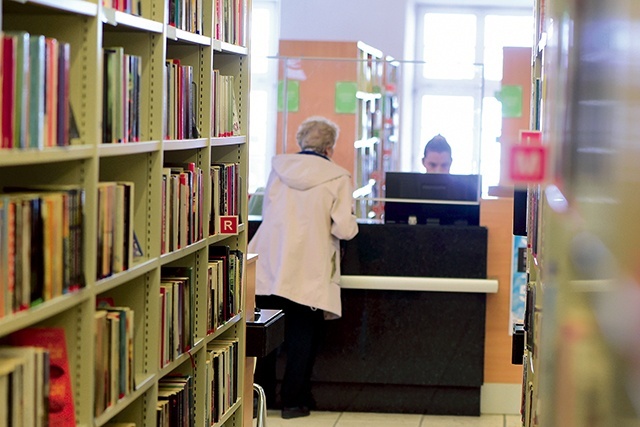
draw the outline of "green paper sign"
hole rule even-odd
[[[355,114],[357,109],[357,101],[356,97],[357,87],[357,82],[340,81],[335,83],[335,112],[339,114]]]
[[[287,83],[287,112],[298,112],[299,108],[299,89],[300,85],[299,81],[289,80]],[[282,112],[284,109],[284,104],[283,99],[284,95],[283,90],[284,88],[283,81],[279,81],[278,86],[278,94],[277,107],[279,112]]]
[[[516,85],[503,85],[500,94],[500,100],[502,104],[502,116],[505,118],[518,118],[522,116],[522,98],[523,94],[522,90],[522,86]]]

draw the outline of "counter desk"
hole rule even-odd
[[[486,278],[487,254],[487,228],[478,227],[360,224],[359,233],[352,241],[343,242],[342,281],[343,318],[326,322],[326,334],[312,375],[312,387],[317,410],[438,414],[447,415],[480,415],[480,390],[483,383],[486,293],[497,292],[498,282]],[[280,363],[278,368],[281,379],[284,364]]]

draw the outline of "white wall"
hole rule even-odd
[[[462,6],[469,5],[533,7],[533,0],[280,0],[281,15],[280,30],[280,38],[290,40],[362,41],[397,59],[412,60],[414,57],[412,40],[405,40],[405,35],[414,33],[408,30],[414,26],[414,8],[416,3],[451,6],[456,5]]]
[[[280,38],[288,40],[362,41],[380,50],[385,54],[400,59],[404,58],[405,18],[406,6],[409,0],[280,0],[281,6]]]

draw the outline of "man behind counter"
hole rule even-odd
[[[447,141],[442,135],[438,134],[431,139],[426,145],[424,151],[424,156],[422,160],[422,163],[426,169],[426,173],[434,173],[449,174],[452,161],[451,147]]]

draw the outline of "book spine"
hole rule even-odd
[[[1,148],[14,148],[15,122],[15,109],[17,69],[17,37],[6,34],[3,38],[3,46],[2,53],[3,57],[2,102],[2,135]]]
[[[58,75],[59,43],[56,39],[47,37],[45,40],[46,46],[46,58],[45,85],[46,89],[45,104],[45,147],[53,147],[57,145],[57,113],[58,97],[59,93],[58,88]]]
[[[29,120],[30,125],[29,132],[29,148],[44,148],[44,143],[45,87],[45,37],[40,35],[32,35],[30,38],[30,78],[29,93],[30,97]]]
[[[16,204],[15,200],[9,199],[6,219],[7,223],[7,248],[8,253],[7,266],[7,277],[5,301],[3,311],[8,314],[14,312],[15,290],[15,278],[16,256]]]
[[[59,42],[58,75],[57,118],[57,146],[66,146],[70,144],[69,132],[70,120],[70,104],[69,100],[70,84],[70,47],[69,43]]]

